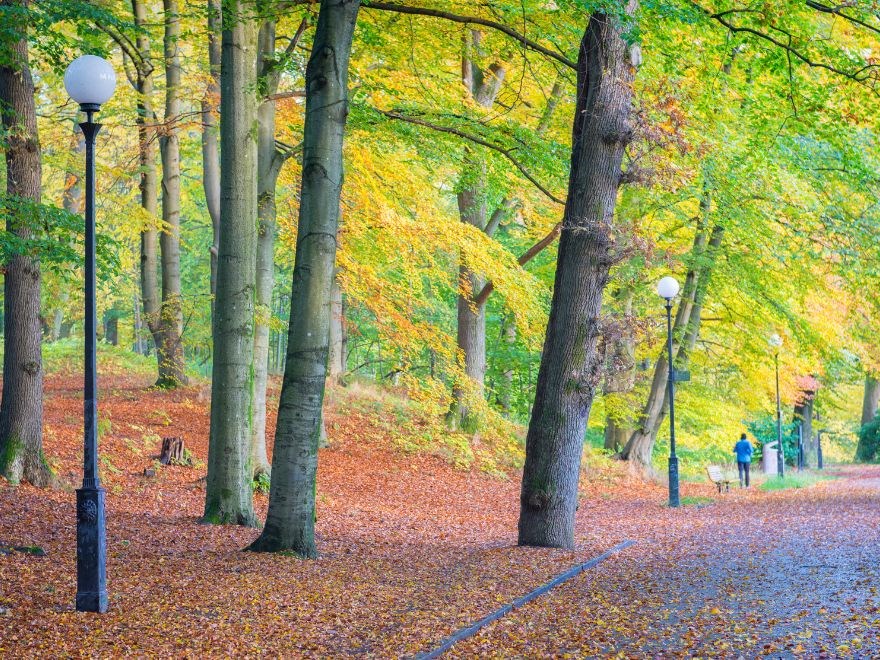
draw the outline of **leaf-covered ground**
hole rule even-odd
[[[684,495],[714,498],[707,505],[668,510],[663,488],[631,480],[586,479],[578,515],[576,552],[515,547],[518,482],[455,469],[437,457],[393,451],[376,414],[328,412],[332,446],[320,455],[318,522],[320,558],[314,561],[240,552],[257,534],[256,530],[200,526],[207,441],[207,389],[203,386],[172,393],[147,391],[145,378],[117,378],[102,380],[102,478],[108,491],[108,582],[111,611],[101,616],[75,612],[75,493],[0,485],[0,657],[159,655],[181,657],[247,655],[400,657],[429,650],[449,634],[627,538],[638,543],[493,624],[453,649],[451,656],[575,656],[674,657],[678,656],[869,657],[880,655],[880,468],[848,469],[841,478],[804,489],[770,493],[738,491],[718,497],[707,485],[685,484]],[[81,462],[81,380],[77,377],[52,377],[48,383],[46,450],[61,477],[76,485]],[[155,478],[142,476],[157,455],[160,436],[182,435],[197,460],[194,467],[162,467]],[[266,496],[257,496],[257,511],[265,515]]]

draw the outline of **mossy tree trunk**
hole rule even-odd
[[[255,268],[257,232],[256,65],[257,27],[248,4],[241,0],[227,0],[223,6],[221,85],[221,224],[213,334],[214,347],[207,484],[204,522],[220,524],[255,525],[251,485],[250,444],[252,428],[253,401]]]
[[[11,257],[4,265],[4,339],[2,399],[0,403],[0,473],[14,484],[23,480],[39,487],[50,485],[54,478],[42,454],[43,406],[40,306],[41,276],[39,260],[29,255],[21,254]],[[25,210],[20,214],[8,213],[5,230],[23,239],[31,238],[34,219],[27,207],[39,205],[41,200],[41,156],[36,117],[34,85],[30,69],[26,29],[19,28],[20,39],[9,45],[11,59],[0,66],[0,112],[5,133],[6,193],[10,198],[28,203],[17,207]],[[27,7],[27,0],[2,0],[0,7]]]
[[[306,70],[306,103],[300,207],[292,292],[287,357],[280,401],[272,464],[272,478],[267,519],[261,535],[249,548],[255,551],[290,550],[304,557],[314,557],[317,553],[314,536],[317,459],[328,356],[331,291],[334,275],[340,196],[343,178],[343,141],[348,110],[348,68],[354,29],[360,5],[359,0],[322,0],[312,52]]]
[[[571,548],[574,544],[574,520],[578,502],[578,486],[585,428],[602,364],[597,345],[602,297],[612,262],[612,228],[624,149],[630,139],[634,73],[640,58],[638,47],[624,40],[625,25],[621,17],[596,12],[591,15],[580,46],[569,187],[563,219],[552,302],[526,445],[526,455],[521,489],[518,543],[524,545]],[[636,11],[637,2],[631,0],[625,9],[629,17]]]

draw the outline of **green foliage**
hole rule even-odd
[[[763,415],[752,419],[746,423],[747,428],[757,441],[757,445],[753,457],[753,462],[760,462],[762,454],[761,450],[764,444],[777,441],[776,418],[771,415]],[[783,447],[785,454],[786,464],[795,465],[798,448],[798,422],[782,424],[782,431]]]
[[[0,213],[8,218],[6,231],[0,232],[0,258],[7,263],[13,256],[26,255],[40,259],[42,266],[61,275],[70,276],[72,267],[82,262],[82,245],[84,238],[83,219],[61,208],[47,204],[37,204],[32,199],[4,194],[0,196]],[[122,246],[110,236],[99,234],[96,238],[97,275],[103,279],[109,279],[119,271],[119,253]],[[10,232],[10,224],[15,228]]]
[[[252,481],[252,490],[257,493],[268,494],[271,486],[271,477],[269,473],[265,472],[260,472]]]
[[[777,476],[769,478],[759,485],[759,489],[763,491],[775,491],[789,489],[794,489],[807,488],[823,481],[834,479],[835,477],[826,474],[822,474],[806,472],[788,472],[785,476],[781,478]]]
[[[880,417],[875,417],[872,421],[864,425],[860,430],[858,448],[857,446],[856,460],[862,462],[875,462],[880,460]]]

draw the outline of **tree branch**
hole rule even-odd
[[[501,23],[475,16],[454,14],[450,12],[423,7],[415,7],[395,3],[377,2],[366,0],[362,4],[363,9],[371,9],[389,11],[405,14],[426,16],[443,19],[468,25],[479,25],[499,31],[509,36],[527,48],[556,60],[567,67],[576,70],[577,64],[563,55],[547,48],[530,39],[513,29]]]
[[[548,234],[537,242],[518,258],[518,265],[524,266],[547,247],[554,242],[559,235],[563,224],[559,221],[551,230]],[[494,290],[494,283],[489,280],[472,302],[478,307],[482,306]]]
[[[514,156],[511,150],[504,147],[487,141],[479,137],[454,128],[435,124],[424,120],[394,112],[376,109],[378,112],[386,117],[425,127],[437,131],[457,136],[500,153],[506,158],[537,188],[547,197],[558,204],[565,205],[565,201],[556,196],[540,183],[525,168]]]

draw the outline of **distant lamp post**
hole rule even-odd
[[[779,385],[779,367],[778,354],[783,342],[781,337],[777,334],[773,334],[768,341],[771,346],[775,349],[774,354],[776,382],[776,416],[777,438],[777,471],[780,478],[784,477],[784,455],[782,435],[781,416],[780,390]]]
[[[672,319],[671,315],[672,307],[672,301],[681,289],[676,279],[670,276],[666,276],[660,280],[657,286],[657,293],[666,300],[667,326],[668,373],[667,383],[669,406],[670,438],[670,453],[668,467],[669,489],[669,507],[680,507],[678,459],[676,453],[674,405],[674,390],[675,374],[673,364]]]
[[[84,471],[82,487],[77,491],[77,583],[76,606],[77,611],[106,612],[108,605],[106,586],[106,537],[104,507],[105,491],[101,488],[98,473],[97,418],[96,335],[97,317],[96,313],[95,202],[95,163],[94,154],[95,138],[102,125],[93,121],[94,115],[113,94],[116,83],[116,74],[108,61],[93,55],[84,55],[73,61],[64,74],[64,85],[69,95],[86,115],[86,121],[80,124],[86,141],[85,185],[85,288],[84,441]]]

